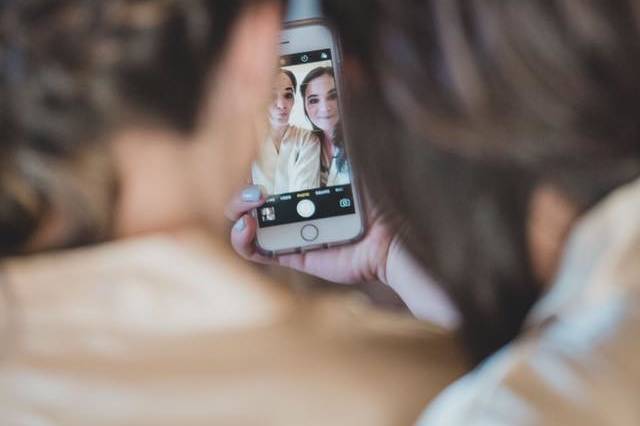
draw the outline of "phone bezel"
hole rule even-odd
[[[366,231],[366,223],[364,219],[364,207],[352,166],[351,173],[351,184],[355,208],[355,214],[299,222],[264,228],[258,227],[256,240],[258,249],[261,253],[274,256],[331,247],[353,243],[361,239]],[[341,75],[341,66],[342,62],[340,46],[330,26],[322,19],[310,19],[288,22],[284,26],[281,36],[281,55],[295,54],[308,51],[327,49],[331,49],[334,70],[338,95],[338,106],[342,114],[343,109],[342,104],[343,85]],[[317,241],[305,242],[300,235],[302,227],[310,224],[316,226],[320,232],[320,237]],[[343,119],[341,124],[344,128],[345,123]]]

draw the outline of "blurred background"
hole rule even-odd
[[[321,16],[320,8],[316,0],[289,0],[290,8],[287,19],[292,20],[306,19]]]

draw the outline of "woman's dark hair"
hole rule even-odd
[[[325,12],[336,27],[343,45],[347,94],[344,103],[349,124],[350,153],[377,207],[403,221],[401,235],[412,253],[434,275],[459,308],[463,318],[461,334],[474,361],[480,361],[518,335],[526,315],[541,293],[530,260],[526,228],[532,190],[542,184],[554,185],[583,212],[616,187],[640,174],[640,2],[629,0],[611,2],[562,0],[540,1],[513,1],[419,0],[411,2],[323,0]]]
[[[308,114],[306,103],[306,95],[309,84],[314,80],[325,75],[329,76],[335,80],[334,68],[326,66],[322,66],[313,69],[304,78],[300,86],[300,92],[303,99],[303,106],[305,115],[312,125],[314,133],[318,136],[319,140],[323,140],[323,136],[324,132],[313,123]],[[338,148],[336,162],[338,169],[342,171],[347,165],[347,154],[344,146],[342,126],[338,123],[335,130],[335,134],[333,135],[334,145]]]
[[[0,224],[0,256],[23,252],[36,233],[51,216],[64,217],[69,228],[63,245],[73,245],[96,242],[110,237],[114,206],[117,202],[117,181],[104,139],[110,130],[124,121],[149,121],[183,133],[193,132],[207,82],[226,48],[228,36],[240,13],[250,5],[271,0],[162,0],[55,0],[25,0],[0,2]]]
[[[293,87],[293,91],[296,92],[298,87],[297,84],[297,80],[295,76],[291,71],[284,69],[280,69],[280,72],[284,74],[289,78],[291,83]]]

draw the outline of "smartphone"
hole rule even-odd
[[[344,130],[345,125],[341,111],[341,63],[339,46],[330,27],[320,19],[287,23],[281,35],[280,67],[273,88],[273,97],[268,110],[269,133],[260,148],[258,157],[252,167],[252,182],[260,186],[267,197],[266,203],[255,212],[258,221],[257,246],[264,254],[277,255],[330,247],[355,242],[365,234],[365,225],[362,202],[356,187]]]

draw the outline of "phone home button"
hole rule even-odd
[[[318,238],[319,234],[319,231],[317,227],[309,224],[310,225],[305,225],[301,230],[301,236],[305,241],[310,242],[314,241]]]

